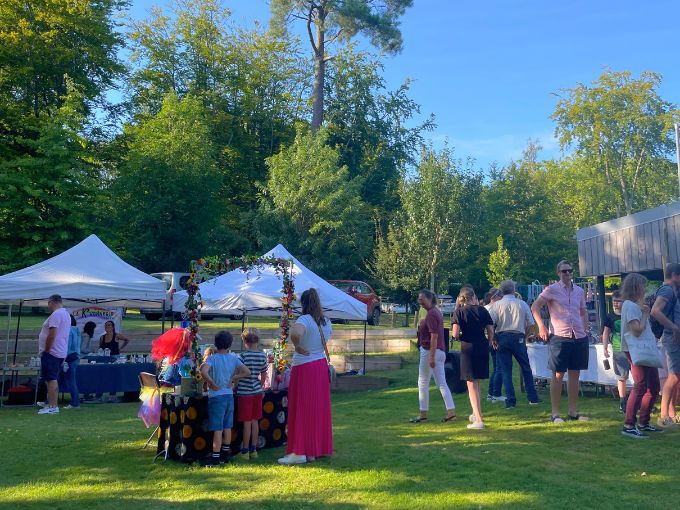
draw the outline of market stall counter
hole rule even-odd
[[[160,424],[158,431],[158,440],[157,453],[168,459],[191,463],[204,457],[211,451],[213,433],[208,430],[208,397],[203,395],[193,396],[183,396],[173,393],[166,393],[162,397]],[[288,401],[287,390],[265,392],[263,400],[263,416],[259,422],[260,432],[258,449],[278,447],[286,443]],[[231,451],[239,451],[242,438],[242,423],[233,422]],[[234,416],[236,416],[236,398]]]
[[[76,374],[76,380],[79,392],[82,394],[94,394],[128,392],[139,392],[140,388],[139,379],[139,373],[144,372],[156,373],[156,365],[153,363],[83,363],[78,366]]]

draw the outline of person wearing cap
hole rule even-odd
[[[549,368],[553,373],[550,390],[552,407],[551,423],[562,424],[565,420],[559,415],[562,386],[565,374],[568,374],[568,419],[579,421],[589,421],[588,417],[579,414],[577,410],[578,400],[580,371],[588,369],[589,355],[589,345],[587,331],[589,323],[585,300],[585,294],[582,288],[572,282],[573,268],[570,262],[563,260],[556,265],[559,281],[546,287],[530,308],[539,327],[539,337],[549,344]],[[553,334],[551,335],[542,320],[540,311],[544,306],[548,307]]]
[[[51,314],[43,324],[38,338],[41,363],[41,377],[47,387],[47,404],[37,414],[59,414],[59,409],[57,404],[58,392],[58,378],[63,362],[67,355],[69,335],[71,327],[71,318],[69,312],[62,307],[62,299],[60,295],[54,294],[48,298],[48,308]]]

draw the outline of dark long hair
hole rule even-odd
[[[115,341],[116,337],[116,330],[114,321],[108,320],[105,322],[105,326],[107,324],[111,324],[112,330],[112,341]],[[106,331],[103,336],[102,334],[102,338],[104,338],[106,334]]]
[[[88,321],[84,326],[83,328],[83,332],[87,334],[91,337],[93,338],[96,327],[96,323],[92,321]]]
[[[319,295],[316,289],[310,288],[302,293],[300,300],[302,308],[302,314],[305,315],[307,314],[312,316],[315,322],[319,325],[326,325],[327,318],[325,318],[321,304]]]

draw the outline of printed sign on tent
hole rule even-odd
[[[96,341],[95,351],[97,350],[100,336],[105,333],[105,323],[108,321],[113,321],[116,333],[121,332],[123,308],[106,308],[98,306],[83,306],[85,307],[68,308],[68,311],[75,317],[78,329],[82,332],[85,324],[91,321],[96,324],[95,332],[93,337]]]

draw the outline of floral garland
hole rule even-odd
[[[263,267],[268,266],[272,267],[277,275],[281,275],[283,281],[281,303],[280,333],[273,345],[274,366],[278,372],[282,372],[288,365],[286,354],[290,329],[290,321],[294,318],[293,311],[293,304],[295,300],[294,285],[292,271],[292,261],[281,258],[271,257],[244,256],[235,258],[207,257],[192,261],[190,277],[187,283],[187,289],[188,298],[185,304],[185,317],[189,322],[189,329],[191,337],[191,357],[192,365],[191,374],[196,380],[200,380],[200,350],[198,342],[199,323],[198,319],[204,303],[200,294],[199,283],[237,269],[247,273],[253,269],[257,269],[259,273]]]

